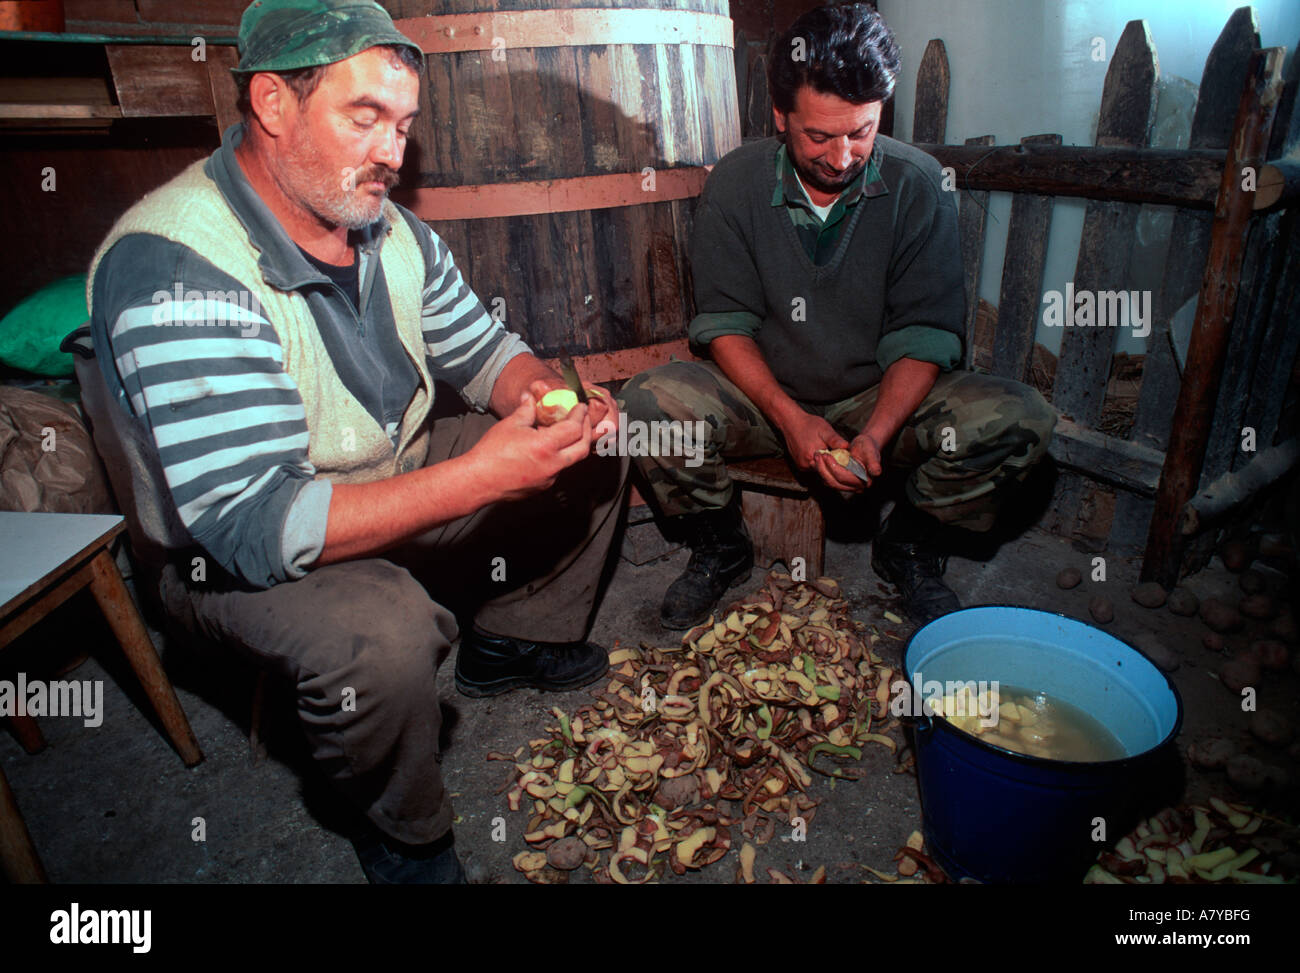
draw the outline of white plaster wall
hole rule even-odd
[[[910,140],[916,73],[927,42],[936,36],[945,42],[951,75],[946,143],[959,144],[969,137],[993,134],[997,144],[1013,144],[1029,134],[1060,133],[1065,144],[1093,145],[1107,61],[1093,60],[1094,38],[1101,38],[1108,57],[1129,20],[1145,18],[1159,58],[1161,89],[1155,141],[1159,145],[1185,147],[1196,92],[1207,55],[1231,13],[1242,4],[1233,0],[904,0],[879,0],[878,8],[894,30],[902,52],[903,68],[896,94],[895,136]],[[1055,206],[1043,288],[1063,291],[1074,272],[1086,201],[1058,199]],[[1131,280],[1114,282],[1113,288],[1157,288],[1170,224],[1170,209],[1144,206]],[[1011,195],[997,192],[991,196],[980,296],[997,304]],[[1287,70],[1300,37],[1300,3],[1295,0],[1259,0],[1254,6],[1263,46],[1284,46],[1288,49]],[[1039,325],[1038,340],[1055,353],[1063,330]],[[1118,351],[1141,352],[1146,342],[1125,331],[1117,336]]]

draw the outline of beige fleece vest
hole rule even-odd
[[[379,251],[399,337],[419,376],[420,384],[401,421],[396,451],[386,433],[342,383],[334,368],[306,300],[296,292],[284,292],[265,283],[249,236],[213,181],[203,171],[204,160],[199,160],[173,179],[145,196],[118,220],[94,256],[87,281],[87,306],[93,307],[93,283],[100,260],[121,237],[134,233],[152,233],[188,247],[246,286],[259,301],[282,346],[285,370],[296,384],[304,405],[309,433],[309,458],[318,476],[345,483],[371,482],[425,465],[430,437],[426,421],[432,402],[433,383],[427,368],[421,316],[425,269],[423,253],[409,226],[390,201],[385,201],[385,213],[390,225],[389,236]]]

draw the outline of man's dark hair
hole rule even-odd
[[[271,72],[279,75],[293,92],[300,104],[306,101],[319,85],[329,65],[320,65],[288,71]],[[425,65],[412,49],[401,44],[388,45],[377,45],[378,49],[385,51],[394,65],[400,64],[421,76]],[[236,107],[245,123],[251,120],[252,112],[249,91],[252,74],[235,75],[237,91]]]
[[[879,13],[863,2],[820,7],[801,15],[781,37],[774,41],[769,57],[768,82],[773,105],[785,114],[793,109],[796,92],[804,85],[810,85],[818,92],[832,94],[854,104],[882,101],[892,93],[902,62],[893,33]]]

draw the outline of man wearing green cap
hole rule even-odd
[[[388,200],[418,106],[424,56],[376,3],[347,0],[256,0],[241,19],[236,77],[244,122],[227,130],[219,150],[141,200],[119,220],[94,257],[87,287],[94,343],[120,435],[141,443],[155,474],[150,502],[165,511],[156,591],[172,619],[271,668],[296,686],[299,718],[319,767],[369,819],[357,850],[370,881],[464,881],[449,833],[453,813],[439,774],[441,720],[433,673],[458,633],[448,600],[476,609],[457,656],[456,685],[466,696],[490,696],[514,688],[571,689],[605,673],[606,650],[585,640],[623,489],[626,464],[590,457],[590,445],[615,422],[611,401],[602,394],[550,427],[537,427],[535,402],[563,381],[489,315],[461,277],[444,243],[411,213]],[[435,378],[452,386],[475,412],[431,421]]]

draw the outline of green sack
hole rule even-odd
[[[86,277],[82,275],[57,280],[21,301],[0,322],[0,365],[47,377],[66,377],[73,375],[73,356],[59,351],[59,345],[64,337],[87,321],[89,316],[85,299]]]

